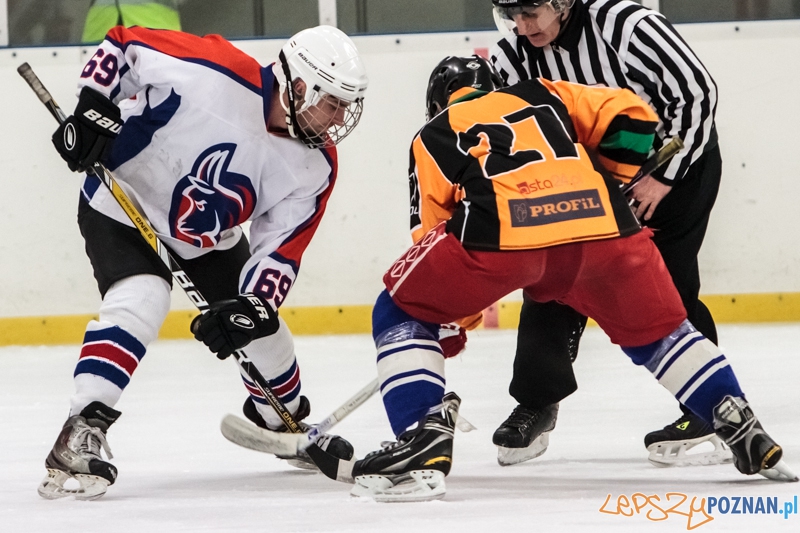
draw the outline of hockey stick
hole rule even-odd
[[[625,185],[621,188],[622,194],[627,194],[640,180],[665,164],[678,152],[684,147],[684,143],[680,137],[674,137],[655,154],[646,160],[634,177]]]
[[[221,432],[228,440],[240,446],[257,451],[278,455],[289,456],[298,454],[316,441],[319,436],[326,433],[375,394],[379,387],[377,377],[343,404],[327,417],[313,426],[309,432],[299,434],[272,431],[260,428],[234,415],[226,415],[221,422]]]
[[[145,217],[141,214],[102,163],[96,163],[89,172],[100,178],[141,234],[169,269],[172,275],[200,312],[205,314],[209,309],[209,304],[203,296],[160,240]],[[302,430],[286,407],[269,386],[266,380],[242,350],[236,350],[234,355],[241,366],[280,417],[284,425],[291,433],[302,433]],[[28,63],[24,63],[16,69],[58,122],[65,122],[66,116],[36,75]],[[316,461],[315,456],[323,457],[328,454],[316,446],[310,446],[308,452],[310,457]]]

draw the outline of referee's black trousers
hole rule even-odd
[[[708,150],[691,166],[683,179],[665,196],[646,225],[654,230],[654,243],[660,251],[686,309],[690,322],[712,342],[717,343],[716,327],[708,308],[698,299],[700,283],[697,257],[706,232],[710,214],[716,199],[721,179],[721,158],[719,146]],[[587,319],[571,308],[556,302],[540,303],[525,298],[522,306],[512,380],[509,389],[510,394],[523,406],[536,409],[558,402],[576,390],[577,386],[572,366],[577,352],[580,337]]]

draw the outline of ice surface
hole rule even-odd
[[[728,497],[777,498],[779,509],[800,494],[800,484],[785,484],[739,474],[732,465],[663,469],[648,464],[643,435],[678,418],[677,405],[643,368],[636,367],[595,327],[586,331],[575,367],[580,389],[562,403],[557,426],[544,456],[525,464],[502,468],[496,462],[490,435],[516,404],[507,394],[515,340],[513,331],[481,331],[471,336],[466,353],[447,363],[448,388],[462,396],[462,413],[479,431],[456,434],[454,464],[444,501],[409,504],[381,504],[349,497],[349,487],[316,474],[297,470],[272,457],[236,447],[222,437],[217,427],[224,413],[239,413],[245,393],[232,360],[221,362],[194,341],[159,341],[151,348],[117,407],[124,414],[108,435],[120,474],[118,481],[98,502],[42,501],[35,490],[44,473],[43,462],[66,416],[78,346],[0,348],[0,532],[79,532],[148,533],[181,531],[292,532],[450,532],[685,531],[706,518],[697,512],[688,525],[686,516],[661,513],[649,506],[629,517],[599,512],[610,493],[606,510],[616,511],[618,496],[657,495],[663,502],[670,491],[697,498]],[[783,448],[787,462],[800,472],[800,325],[720,326],[722,344],[758,417]],[[370,336],[297,337],[296,344],[304,391],[312,403],[311,421],[324,417],[375,375],[374,352]],[[392,436],[377,395],[335,429],[352,442],[361,457]],[[713,519],[694,531],[800,531],[800,515],[713,513]],[[689,500],[677,509],[688,514]]]

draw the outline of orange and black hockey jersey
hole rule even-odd
[[[658,118],[645,102],[630,91],[535,79],[474,98],[454,103],[424,126],[413,140],[410,159],[411,229],[415,241],[440,222],[447,220],[447,231],[459,239],[466,248],[490,250],[534,249],[572,242],[611,238],[635,233],[641,228],[619,189],[619,180],[628,181],[646,159],[654,138]]]

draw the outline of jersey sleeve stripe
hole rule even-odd
[[[317,196],[316,203],[316,209],[312,216],[297,227],[270,256],[277,260],[277,256],[283,258],[285,263],[290,264],[297,273],[304,252],[317,229],[324,213],[337,176],[338,166],[337,154],[335,148],[320,149],[331,166],[331,172],[328,179],[328,187]]]

